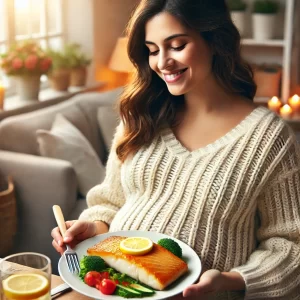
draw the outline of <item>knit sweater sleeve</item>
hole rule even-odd
[[[121,122],[116,130],[106,167],[106,175],[104,181],[100,184],[94,187],[88,192],[87,197],[87,201],[88,209],[84,210],[79,217],[80,220],[97,221],[102,221],[108,224],[110,224],[119,209],[124,205],[125,199],[121,183],[121,176],[120,172],[121,166],[121,162],[118,157],[116,153],[116,148],[118,140],[122,137],[123,133],[123,126]]]
[[[275,157],[269,157],[271,162],[267,173],[271,174],[266,182],[266,186],[260,194],[257,201],[257,207],[260,218],[260,224],[257,233],[257,238],[259,243],[257,248],[251,255],[246,264],[230,270],[239,272],[245,281],[246,287],[245,299],[290,299],[299,299],[300,267],[300,160],[300,156],[298,146],[294,136],[291,134],[285,139],[281,138],[278,142],[273,144],[272,151],[277,153]]]

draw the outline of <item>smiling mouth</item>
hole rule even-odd
[[[183,69],[175,73],[171,74],[163,74],[164,78],[166,82],[171,83],[177,81],[181,76],[188,68],[184,68],[186,69]]]

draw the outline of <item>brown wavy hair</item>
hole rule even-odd
[[[142,0],[135,10],[127,27],[128,45],[128,55],[135,68],[131,81],[125,88],[121,96],[119,104],[120,115],[124,125],[124,137],[118,141],[116,151],[119,159],[124,162],[128,155],[136,153],[140,148],[151,143],[155,136],[165,124],[174,127],[176,120],[176,113],[183,104],[184,96],[175,96],[170,94],[165,83],[150,67],[148,62],[149,56],[149,51],[145,44],[145,24],[153,17],[162,12],[167,12],[174,16],[186,26],[197,31],[210,46],[214,54],[212,64],[212,71],[219,84],[230,93],[239,94],[253,101],[256,90],[256,85],[253,79],[253,74],[250,66],[242,60],[240,53],[240,36],[230,17],[230,13],[224,0]]]

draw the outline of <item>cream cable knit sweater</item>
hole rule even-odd
[[[216,295],[213,299],[300,299],[300,211],[300,156],[294,135],[283,121],[265,108],[258,107],[235,128],[212,144],[194,151],[189,151],[182,146],[169,128],[162,131],[149,147],[142,148],[132,157],[121,164],[114,151],[117,139],[122,133],[122,125],[118,127],[108,161],[106,178],[103,183],[93,188],[88,194],[87,200],[89,208],[81,214],[80,219],[91,220],[102,220],[110,224],[110,231],[127,230],[146,230],[160,232],[173,236],[190,245],[199,254],[205,270],[213,268],[223,271],[235,270],[242,275],[246,283],[246,293],[236,292],[227,292]]]

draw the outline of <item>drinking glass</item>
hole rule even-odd
[[[0,261],[0,300],[12,300],[16,299],[25,300],[50,300],[51,278],[51,262],[49,258],[42,254],[30,252],[20,253],[8,256],[1,260]]]

